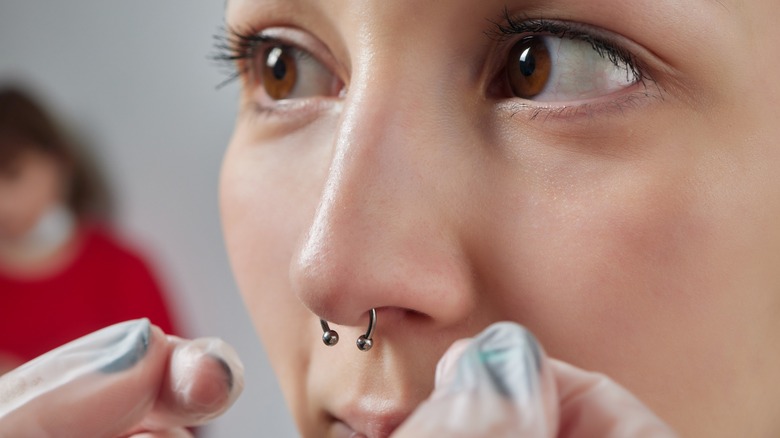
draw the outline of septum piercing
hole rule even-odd
[[[367,351],[371,349],[373,345],[372,335],[373,335],[376,323],[376,311],[373,307],[369,312],[369,323],[367,332],[359,337],[356,342],[357,348],[362,351]],[[324,319],[320,319],[320,322],[323,333],[322,339],[325,345],[329,346],[333,346],[337,344],[339,340],[339,334],[334,330],[330,329],[329,325]]]

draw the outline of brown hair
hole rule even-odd
[[[68,178],[68,184],[65,201],[71,210],[79,217],[90,216],[106,220],[110,212],[109,196],[105,185],[91,162],[63,133],[50,114],[27,93],[17,87],[0,87],[0,172],[7,171],[22,153],[32,151],[47,154],[60,163]]]

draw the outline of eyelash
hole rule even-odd
[[[618,67],[626,67],[634,82],[641,84],[646,91],[623,97],[606,105],[610,109],[621,112],[627,107],[638,105],[641,98],[655,96],[647,88],[648,82],[658,85],[643,64],[633,53],[609,39],[600,36],[588,26],[572,22],[522,16],[513,16],[505,9],[501,19],[493,22],[495,29],[486,32],[487,36],[501,43],[514,42],[520,38],[532,35],[550,35],[558,38],[578,40],[588,43],[597,54]],[[216,53],[210,58],[228,69],[227,77],[215,87],[219,89],[237,80],[244,78],[249,71],[252,59],[257,55],[258,49],[270,45],[278,45],[296,48],[276,38],[270,37],[252,29],[244,31],[231,27],[222,29],[221,33],[214,36]],[[533,108],[530,119],[535,119],[544,114],[545,119],[551,116],[566,116],[573,112],[591,113],[596,105],[588,103],[576,106],[555,107],[534,105],[526,102],[516,102],[514,114]],[[296,56],[313,56],[304,49],[296,49]]]
[[[521,36],[538,35],[549,35],[564,39],[578,40],[588,43],[599,56],[610,61],[617,67],[627,66],[635,81],[640,82],[653,79],[646,72],[639,60],[629,51],[608,39],[602,38],[595,35],[593,30],[586,29],[585,26],[571,22],[550,20],[542,18],[514,17],[505,10],[502,22],[492,22],[497,27],[492,31],[488,32],[487,35],[501,42]]]
[[[509,46],[520,39],[532,35],[548,35],[587,42],[597,54],[617,67],[625,67],[635,83],[641,85],[644,90],[623,95],[608,102],[589,102],[570,106],[536,105],[523,101],[514,101],[508,104],[512,117],[522,113],[530,120],[556,118],[564,118],[582,116],[588,117],[605,111],[620,114],[629,109],[641,105],[645,98],[656,98],[663,99],[662,89],[650,73],[650,69],[630,51],[612,40],[598,35],[598,31],[586,25],[568,21],[561,21],[525,16],[512,16],[506,8],[499,20],[491,21],[496,27],[491,31],[485,32],[487,36],[501,43],[510,42]],[[647,85],[652,86],[656,91],[651,91]]]
[[[228,27],[220,33],[214,35],[215,45],[215,52],[210,58],[219,65],[226,68],[228,77],[218,84],[215,88],[219,89],[243,77],[249,71],[249,65],[245,61],[250,60],[255,56],[257,48],[268,44],[277,42],[277,39],[269,37],[257,32],[242,32],[235,28]]]
[[[227,77],[216,85],[215,89],[220,89],[238,80],[242,80],[246,83],[252,80],[248,76],[255,57],[265,49],[271,47],[280,47],[289,51],[298,61],[314,57],[307,50],[302,49],[279,38],[269,36],[253,29],[244,31],[231,27],[221,28],[222,32],[214,35],[214,46],[215,52],[209,57],[226,71]],[[251,103],[253,110],[244,114],[263,115],[272,115],[277,109],[273,106],[265,106],[255,102]]]

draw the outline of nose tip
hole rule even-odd
[[[305,243],[299,252],[291,267],[291,281],[293,288],[304,305],[314,314],[324,320],[343,325],[357,325],[360,317],[371,308],[371,304],[364,302],[362,295],[353,293],[355,286],[350,286],[350,278],[357,279],[357,274],[352,272],[354,266],[341,260],[346,257],[336,253],[344,250],[327,241],[333,236],[319,235],[328,225],[313,226]]]
[[[293,287],[299,298],[308,309],[319,318],[334,324],[350,326],[360,326],[367,322],[367,316],[371,309],[378,308],[395,319],[399,317],[398,312],[389,312],[394,308],[399,309],[403,302],[393,298],[395,293],[387,282],[379,277],[383,269],[387,269],[386,265],[366,263],[367,254],[354,248],[351,241],[337,241],[336,231],[331,226],[327,235],[310,235],[291,268],[291,276]]]
[[[458,320],[467,315],[473,303],[472,285],[469,273],[450,239],[422,232],[429,227],[400,225],[390,218],[380,224],[359,212],[325,206],[320,210],[308,235],[293,261],[290,272],[291,284],[299,299],[314,315],[332,324],[355,327],[364,333],[369,322],[369,311],[376,309],[380,328],[407,320],[433,319],[441,323]]]

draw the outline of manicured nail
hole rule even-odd
[[[475,338],[474,343],[479,355],[480,360],[489,376],[496,390],[501,394],[511,399],[522,400],[538,395],[540,370],[541,366],[541,353],[539,344],[530,332],[518,324],[505,322],[501,322],[492,325]]]
[[[228,386],[229,391],[232,391],[234,384],[234,376],[233,372],[225,359],[213,353],[207,354],[215,361],[220,365],[224,372],[226,377],[226,382]]]
[[[100,370],[105,373],[117,373],[131,368],[145,356],[148,350],[151,337],[151,325],[149,320],[145,318],[117,326],[123,331],[110,346],[106,347],[106,353],[109,357],[103,359],[109,361]]]

